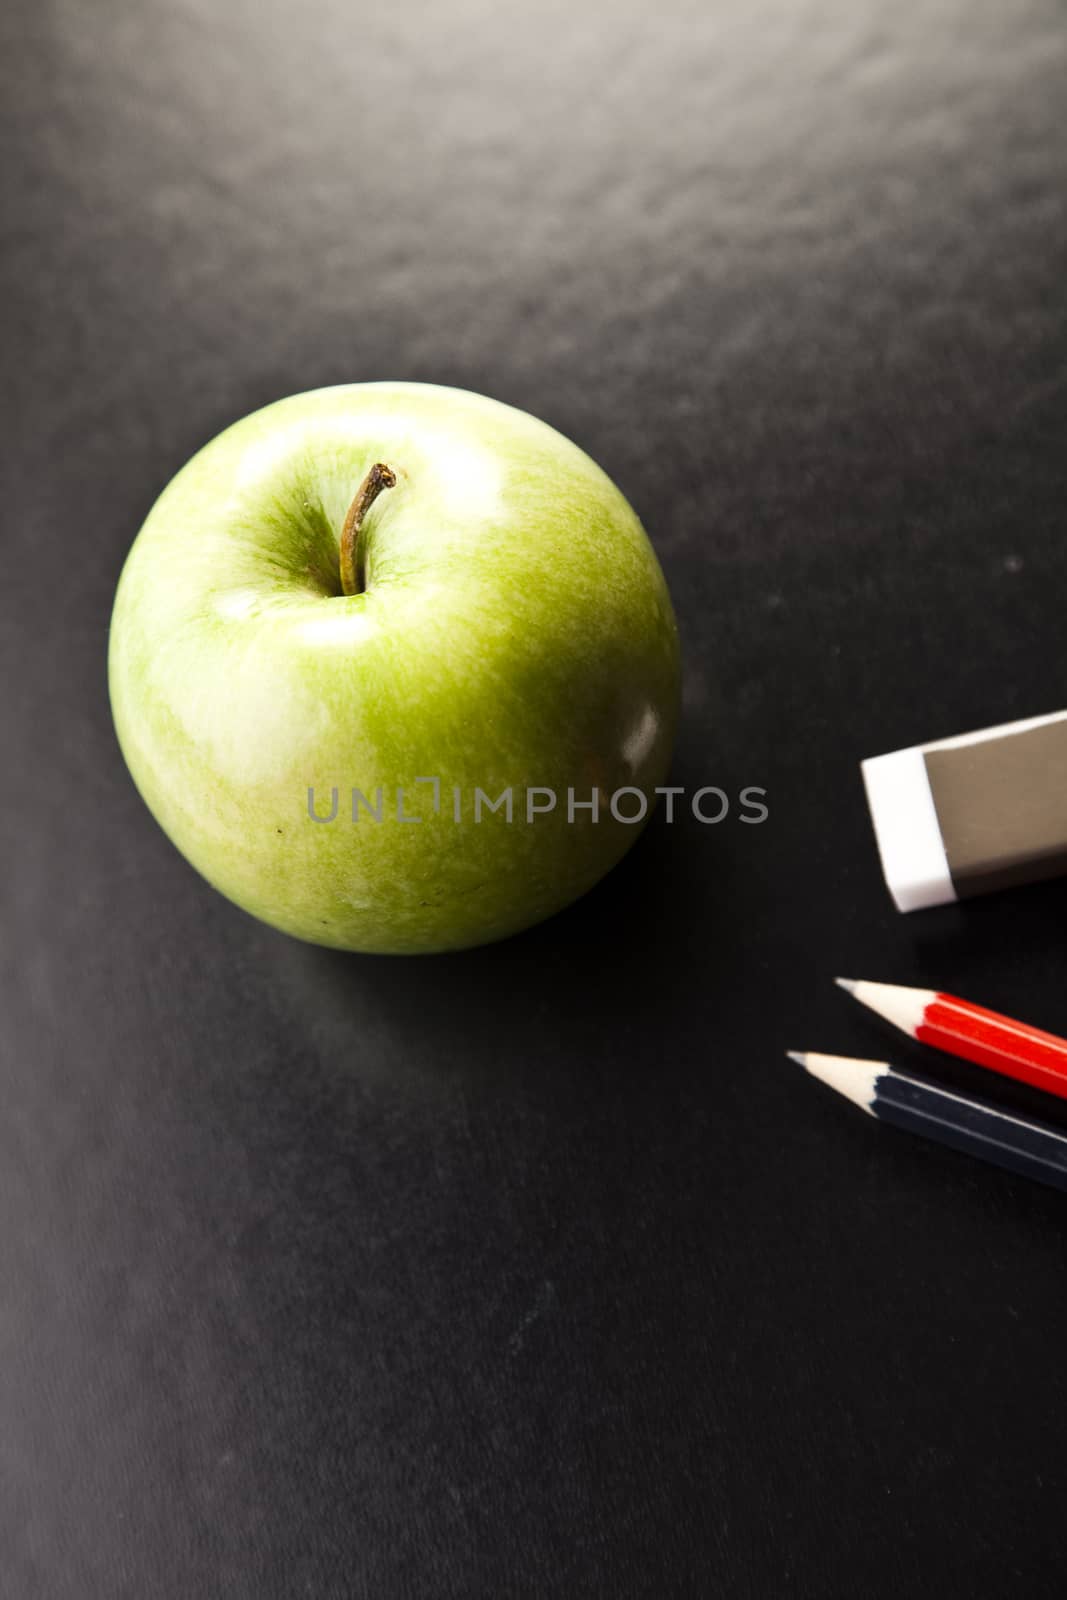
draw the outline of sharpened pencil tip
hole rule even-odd
[[[807,1068],[807,1054],[803,1052],[787,1051],[786,1053],[788,1058],[803,1068]]]
[[[834,979],[836,985],[848,993],[854,995],[858,987],[858,981],[847,978],[838,977]]]

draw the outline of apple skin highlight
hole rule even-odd
[[[341,949],[387,953],[444,952],[497,940],[536,923],[583,895],[626,853],[643,828],[612,817],[608,798],[620,788],[638,789],[652,808],[667,774],[679,710],[679,649],[675,619],[661,569],[636,515],[608,477],[570,441],[530,415],[467,392],[415,384],[373,383],[319,390],[280,401],[229,427],[195,456],[162,493],[134,543],[119,582],[110,632],[109,683],[115,727],[129,769],[146,804],[177,848],[212,885],[247,912],[298,938]],[[344,594],[339,577],[339,536],[360,484],[378,461],[396,477],[368,509],[361,533],[362,592]],[[494,801],[507,787],[514,791],[514,819],[486,810],[475,823],[471,804],[477,789]],[[554,811],[526,821],[525,789],[549,789],[559,796]],[[383,820],[350,810],[353,787],[371,801],[383,791]],[[308,790],[327,815],[333,787],[341,796],[337,818],[325,824],[309,816]],[[580,802],[599,792],[599,820],[581,808],[567,821],[567,790]],[[397,790],[419,822],[396,819]],[[440,809],[433,811],[432,788],[418,778],[439,780]],[[458,788],[464,814],[455,821],[453,794]]]

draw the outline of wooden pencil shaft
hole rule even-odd
[[[921,1042],[1062,1097],[1067,1097],[1067,1042],[1063,1039],[948,995],[939,995],[927,1011],[914,1036]]]
[[[943,992],[862,981],[837,980],[860,1003],[918,1041],[1048,1093],[1067,1098],[1067,1040]]]
[[[1023,1176],[1067,1191],[1067,1136],[1046,1125],[1007,1115],[994,1106],[957,1096],[927,1083],[891,1071],[878,1078],[872,1110],[878,1119],[929,1138]]]

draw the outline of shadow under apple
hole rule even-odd
[[[572,1071],[576,1053],[596,1070],[633,1071],[640,1062],[668,1071],[680,993],[709,982],[727,990],[741,979],[745,954],[731,931],[730,849],[727,839],[709,842],[706,830],[684,822],[669,827],[656,818],[628,856],[580,901],[537,926],[499,943],[461,952],[416,957],[346,954],[266,934],[290,1026],[301,1016],[326,1057],[343,1069],[382,1076],[490,1078]],[[371,1035],[391,1049],[366,1049]]]

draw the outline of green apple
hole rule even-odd
[[[609,478],[569,440],[529,415],[471,393],[418,384],[378,383],[328,388],[282,400],[234,424],[198,453],[164,490],[132,547],[120,581],[110,630],[110,697],[121,749],[144,800],[172,841],[210,883],[248,912],[297,937],[346,950],[432,952],[494,941],[539,921],[590,889],[632,845],[667,773],[678,709],[678,634],[662,571],[635,514]]]

